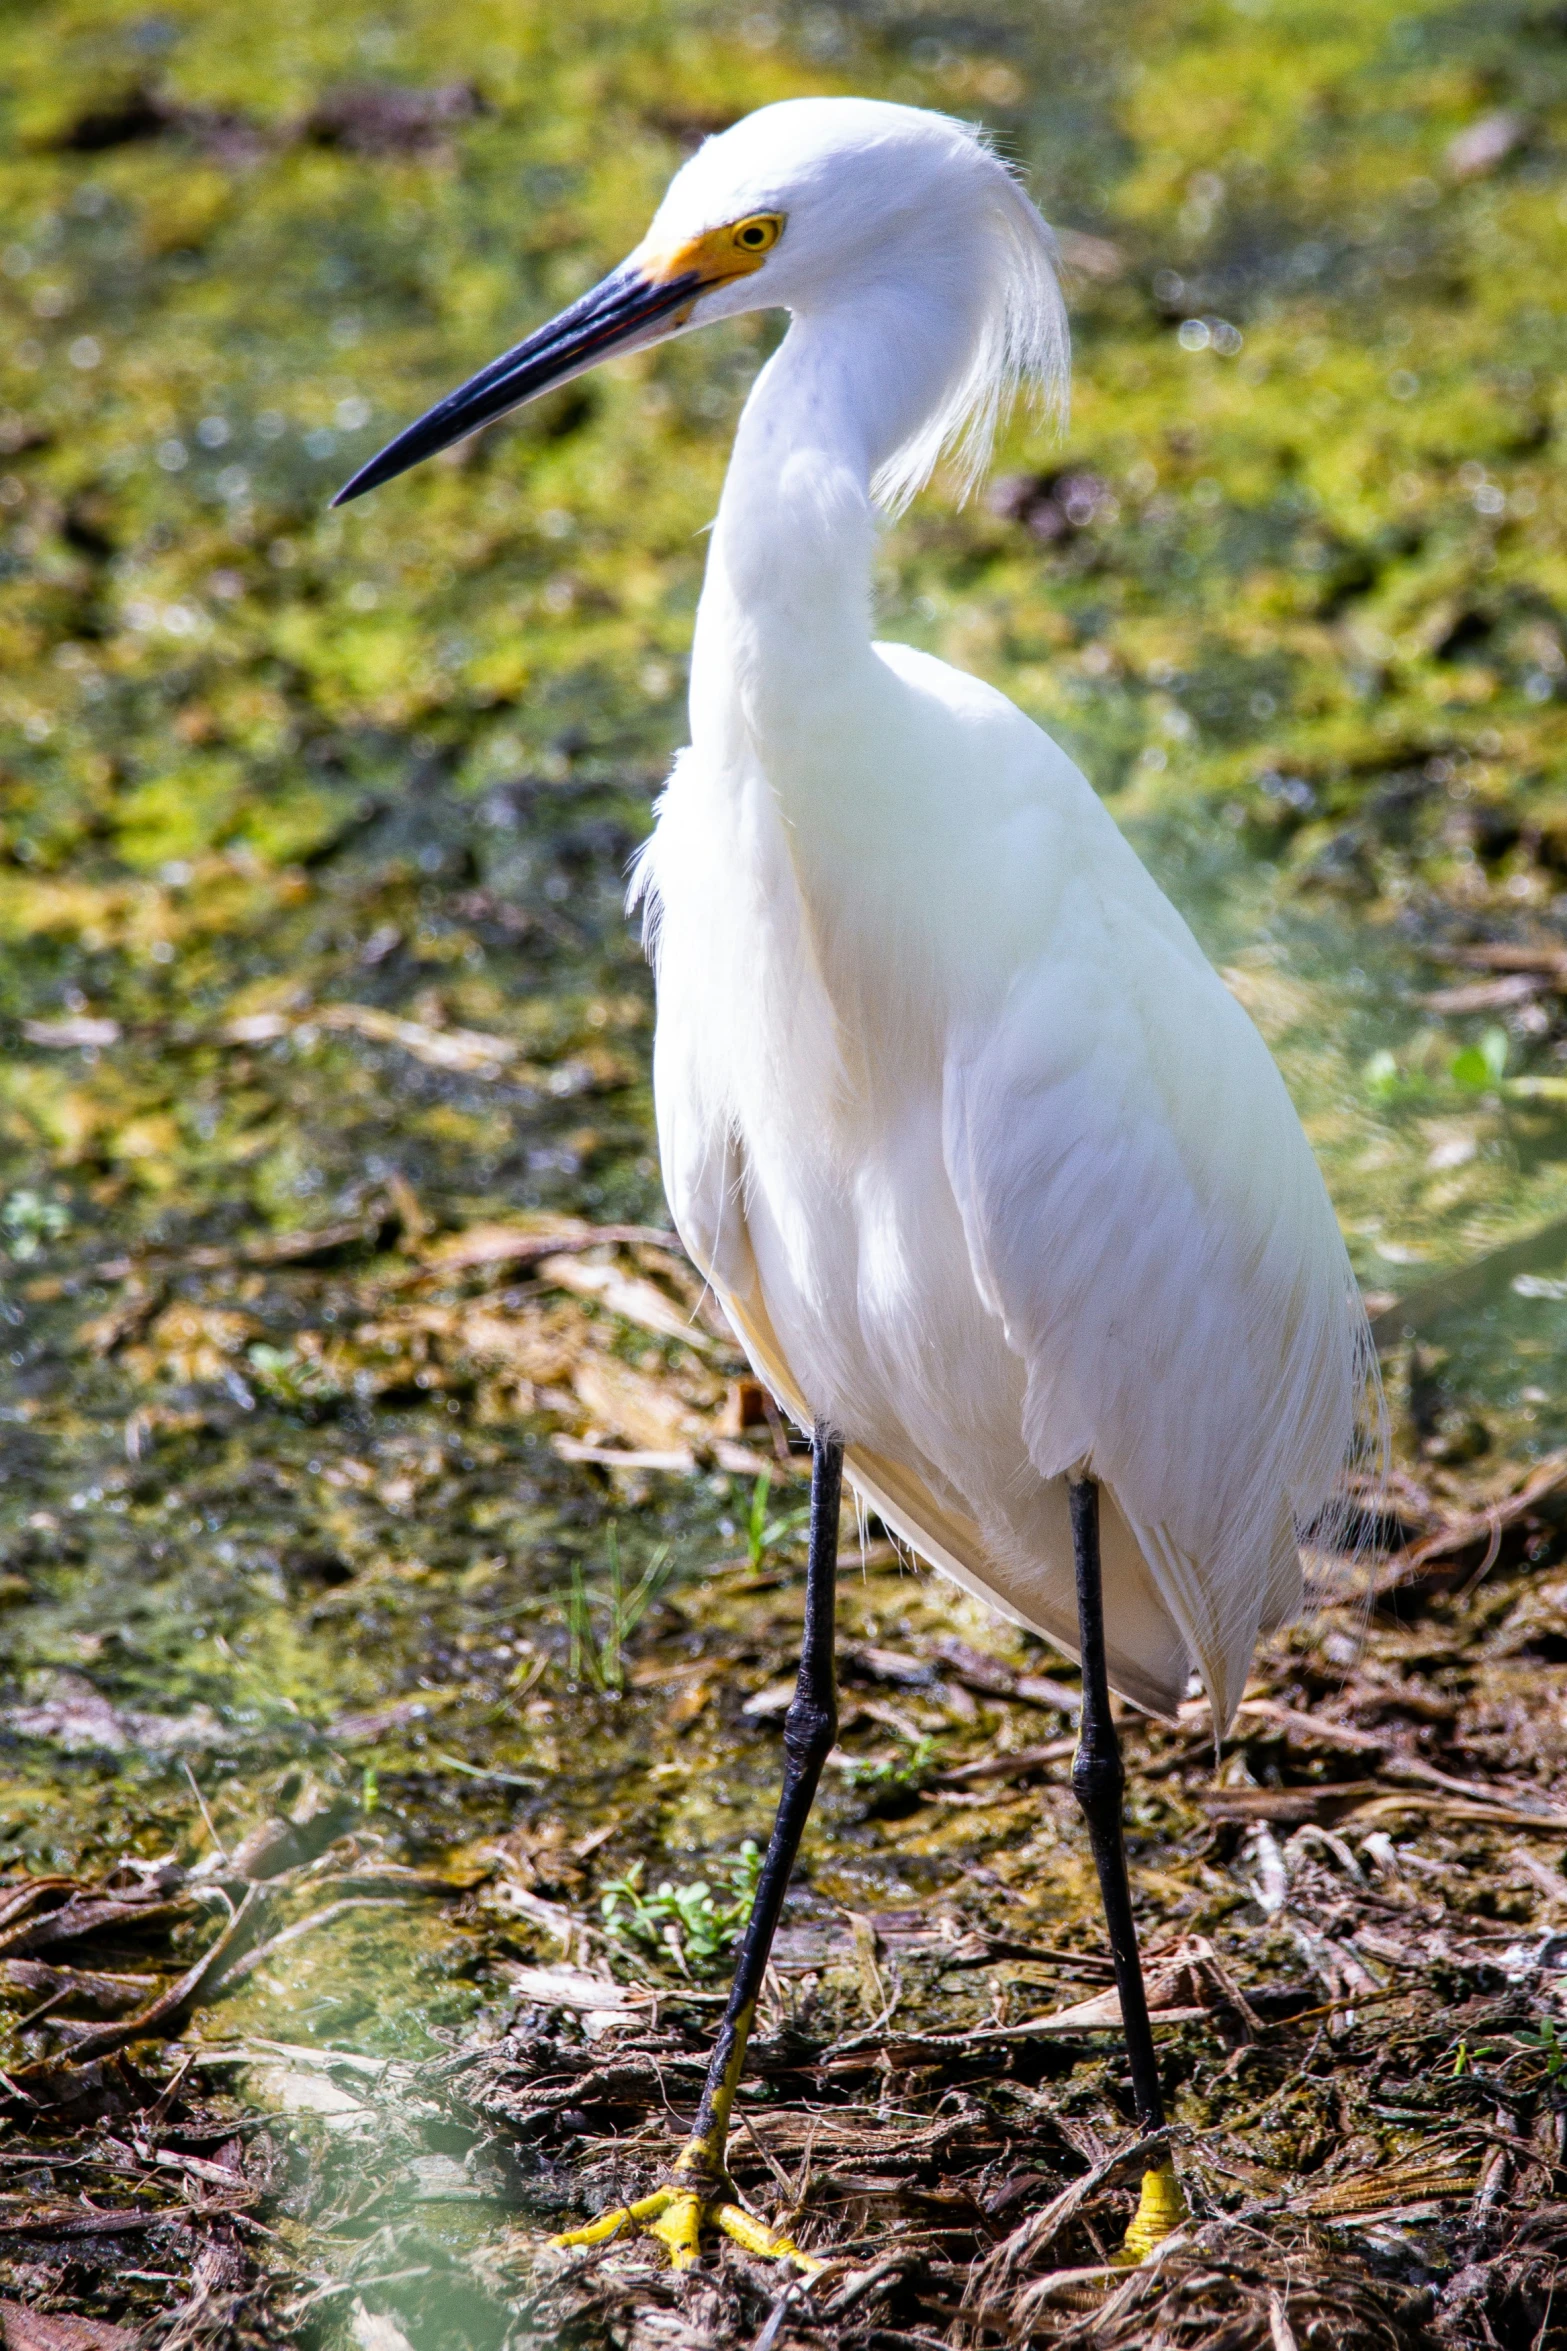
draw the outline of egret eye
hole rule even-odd
[[[783,222],[781,215],[757,215],[742,221],[732,230],[733,243],[748,254],[760,255],[771,249],[776,243],[781,233]]]

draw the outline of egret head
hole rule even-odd
[[[704,144],[673,179],[646,235],[626,261],[558,317],[493,362],[411,425],[353,477],[333,503],[342,504],[612,355],[646,346],[697,325],[758,309],[783,308],[803,317],[838,312],[863,335],[893,344],[888,363],[932,381],[916,425],[880,469],[877,494],[896,505],[918,486],[943,445],[966,432],[970,472],[982,466],[997,410],[1020,380],[1032,379],[1052,407],[1065,396],[1066,334],[1050,233],[1012,175],[968,126],[922,109],[852,98],[787,100],[757,111]]]

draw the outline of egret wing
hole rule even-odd
[[[1265,1045],[1166,905],[1154,924],[1100,892],[1073,935],[1018,978],[1001,1015],[952,1036],[944,1080],[944,1147],[979,1289],[1026,1368],[1023,1439],[1041,1478],[1093,1471],[1132,1531],[1163,1603],[1195,1655],[1219,1721],[1234,1713],[1259,1630],[1292,1614],[1301,1592],[1296,1534],[1327,1502],[1354,1437],[1363,1323],[1338,1227],[1298,1120]],[[1107,1559],[1106,1613],[1113,1642],[1120,1598]]]
[[[759,1378],[797,1426],[809,1430],[815,1418],[772,1320],[750,1242],[741,1182],[739,1147],[731,1142],[723,1179],[681,1199],[680,1230],[689,1254],[712,1285]],[[845,1464],[853,1484],[895,1533],[959,1582],[988,1595],[995,1579],[986,1577],[986,1549],[978,1525],[962,1511],[936,1497],[925,1477],[864,1448],[846,1447]]]

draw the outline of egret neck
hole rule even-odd
[[[738,719],[784,804],[786,819],[805,820],[810,812],[795,796],[828,788],[845,766],[885,768],[875,752],[900,697],[871,646],[871,574],[876,532],[872,482],[950,391],[973,333],[970,319],[941,302],[897,302],[884,291],[880,300],[845,300],[796,316],[783,343],[759,378],[743,411],[718,513],[693,652],[692,727],[699,752],[705,728]]]
[[[903,290],[905,300],[849,301],[799,315],[754,388],[741,419],[718,512],[693,647],[690,713],[694,766],[714,795],[713,818],[721,828],[732,822],[735,855],[787,858],[808,955],[831,1003],[839,1050],[858,1063],[854,1039],[861,1032],[899,1039],[899,1058],[936,1050],[928,1016],[934,993],[953,1002],[1003,983],[985,950],[1009,929],[993,870],[974,871],[978,846],[964,797],[945,788],[964,755],[957,714],[913,685],[922,655],[872,644],[872,569],[878,531],[876,480],[949,398],[974,327],[961,304]],[[868,988],[886,1004],[907,990],[908,1019],[860,1021],[860,998]],[[972,919],[941,929],[924,919],[932,904],[970,906]],[[959,933],[973,944],[952,970],[951,938]],[[779,827],[770,850],[769,802]]]

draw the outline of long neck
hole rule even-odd
[[[960,349],[956,321],[922,319],[863,304],[795,318],[785,341],[757,382],[741,420],[714,532],[693,657],[693,740],[716,732],[720,750],[741,750],[737,729],[782,789],[791,773],[824,773],[823,750],[845,751],[844,728],[858,734],[871,721],[886,676],[871,653],[871,573],[876,527],[869,486],[878,467],[910,437],[943,397]]]

